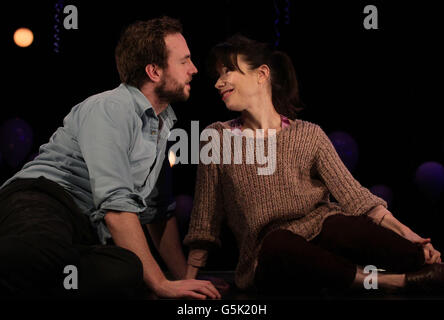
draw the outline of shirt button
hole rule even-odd
[[[156,134],[156,130],[152,130],[151,133],[152,135]]]

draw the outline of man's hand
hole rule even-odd
[[[180,280],[174,281],[166,280],[162,281],[159,285],[154,288],[154,292],[161,298],[190,299],[205,299],[208,297],[212,299],[221,299],[221,295],[211,282],[209,281],[191,279],[189,280]]]
[[[198,279],[210,281],[221,294],[225,294],[229,291],[230,285],[224,279],[210,276],[205,276],[201,275],[203,276],[198,276]]]

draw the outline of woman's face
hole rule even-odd
[[[254,98],[257,97],[259,88],[258,81],[257,72],[251,69],[242,56],[237,57],[238,66],[243,73],[237,70],[229,70],[224,66],[218,69],[219,77],[215,85],[216,88],[219,92],[228,109],[235,111],[242,111],[249,107]]]

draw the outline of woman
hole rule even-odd
[[[195,199],[188,233],[184,241],[190,248],[188,278],[195,278],[199,268],[205,265],[208,250],[215,244],[220,244],[219,235],[221,223],[225,218],[236,238],[240,254],[235,276],[235,284],[242,289],[254,287],[269,294],[289,294],[299,290],[318,290],[324,288],[342,289],[362,286],[367,275],[362,268],[369,264],[393,273],[378,275],[378,286],[386,288],[419,288],[430,291],[444,284],[444,271],[439,252],[435,250],[430,241],[419,236],[400,222],[388,211],[386,202],[374,195],[356,181],[343,164],[327,136],[319,126],[305,121],[293,120],[300,105],[297,82],[292,62],[286,54],[271,50],[267,45],[236,35],[213,49],[210,61],[219,76],[215,86],[229,110],[242,112],[239,118],[226,122],[217,122],[207,127],[218,131],[221,139],[227,139],[226,131],[233,133],[264,128],[268,135],[243,138],[243,147],[252,141],[262,139],[266,145],[276,142],[276,169],[268,175],[257,175],[257,165],[246,162],[245,151],[241,164],[199,164],[197,176]],[[227,144],[211,140],[214,147]],[[339,203],[329,201],[330,193]]]

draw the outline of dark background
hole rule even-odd
[[[278,48],[287,52],[293,60],[300,84],[301,96],[307,107],[299,118],[319,124],[326,132],[345,131],[354,137],[359,147],[359,161],[353,175],[366,187],[383,184],[391,188],[394,196],[390,209],[399,219],[421,235],[432,238],[432,242],[442,251],[444,243],[441,231],[444,211],[443,197],[431,201],[420,192],[414,182],[416,169],[424,162],[435,161],[444,164],[444,134],[441,124],[443,72],[442,26],[438,8],[431,2],[406,3],[349,1],[320,2],[316,1],[163,1],[64,1],[64,5],[73,4],[78,8],[79,30],[66,30],[60,25],[59,53],[54,52],[55,1],[3,3],[1,8],[2,32],[2,103],[0,123],[15,116],[25,120],[33,128],[34,142],[31,154],[37,152],[40,145],[46,143],[73,106],[93,94],[119,86],[119,80],[114,61],[114,49],[122,29],[132,22],[167,15],[181,19],[193,60],[200,72],[193,79],[191,98],[186,102],[173,105],[179,120],[176,126],[189,130],[191,120],[200,120],[200,130],[214,121],[231,119],[237,115],[226,110],[205,70],[205,58],[211,46],[238,32],[258,40],[274,43],[279,40]],[[194,196],[195,164],[173,166],[174,194]],[[29,48],[19,48],[12,41],[13,32],[22,25],[34,31],[34,42]],[[368,4],[377,5],[379,30],[365,30],[363,8]],[[232,253],[233,238],[225,231],[226,242],[219,263]],[[1,162],[1,183],[12,175],[20,168],[12,168]]]

